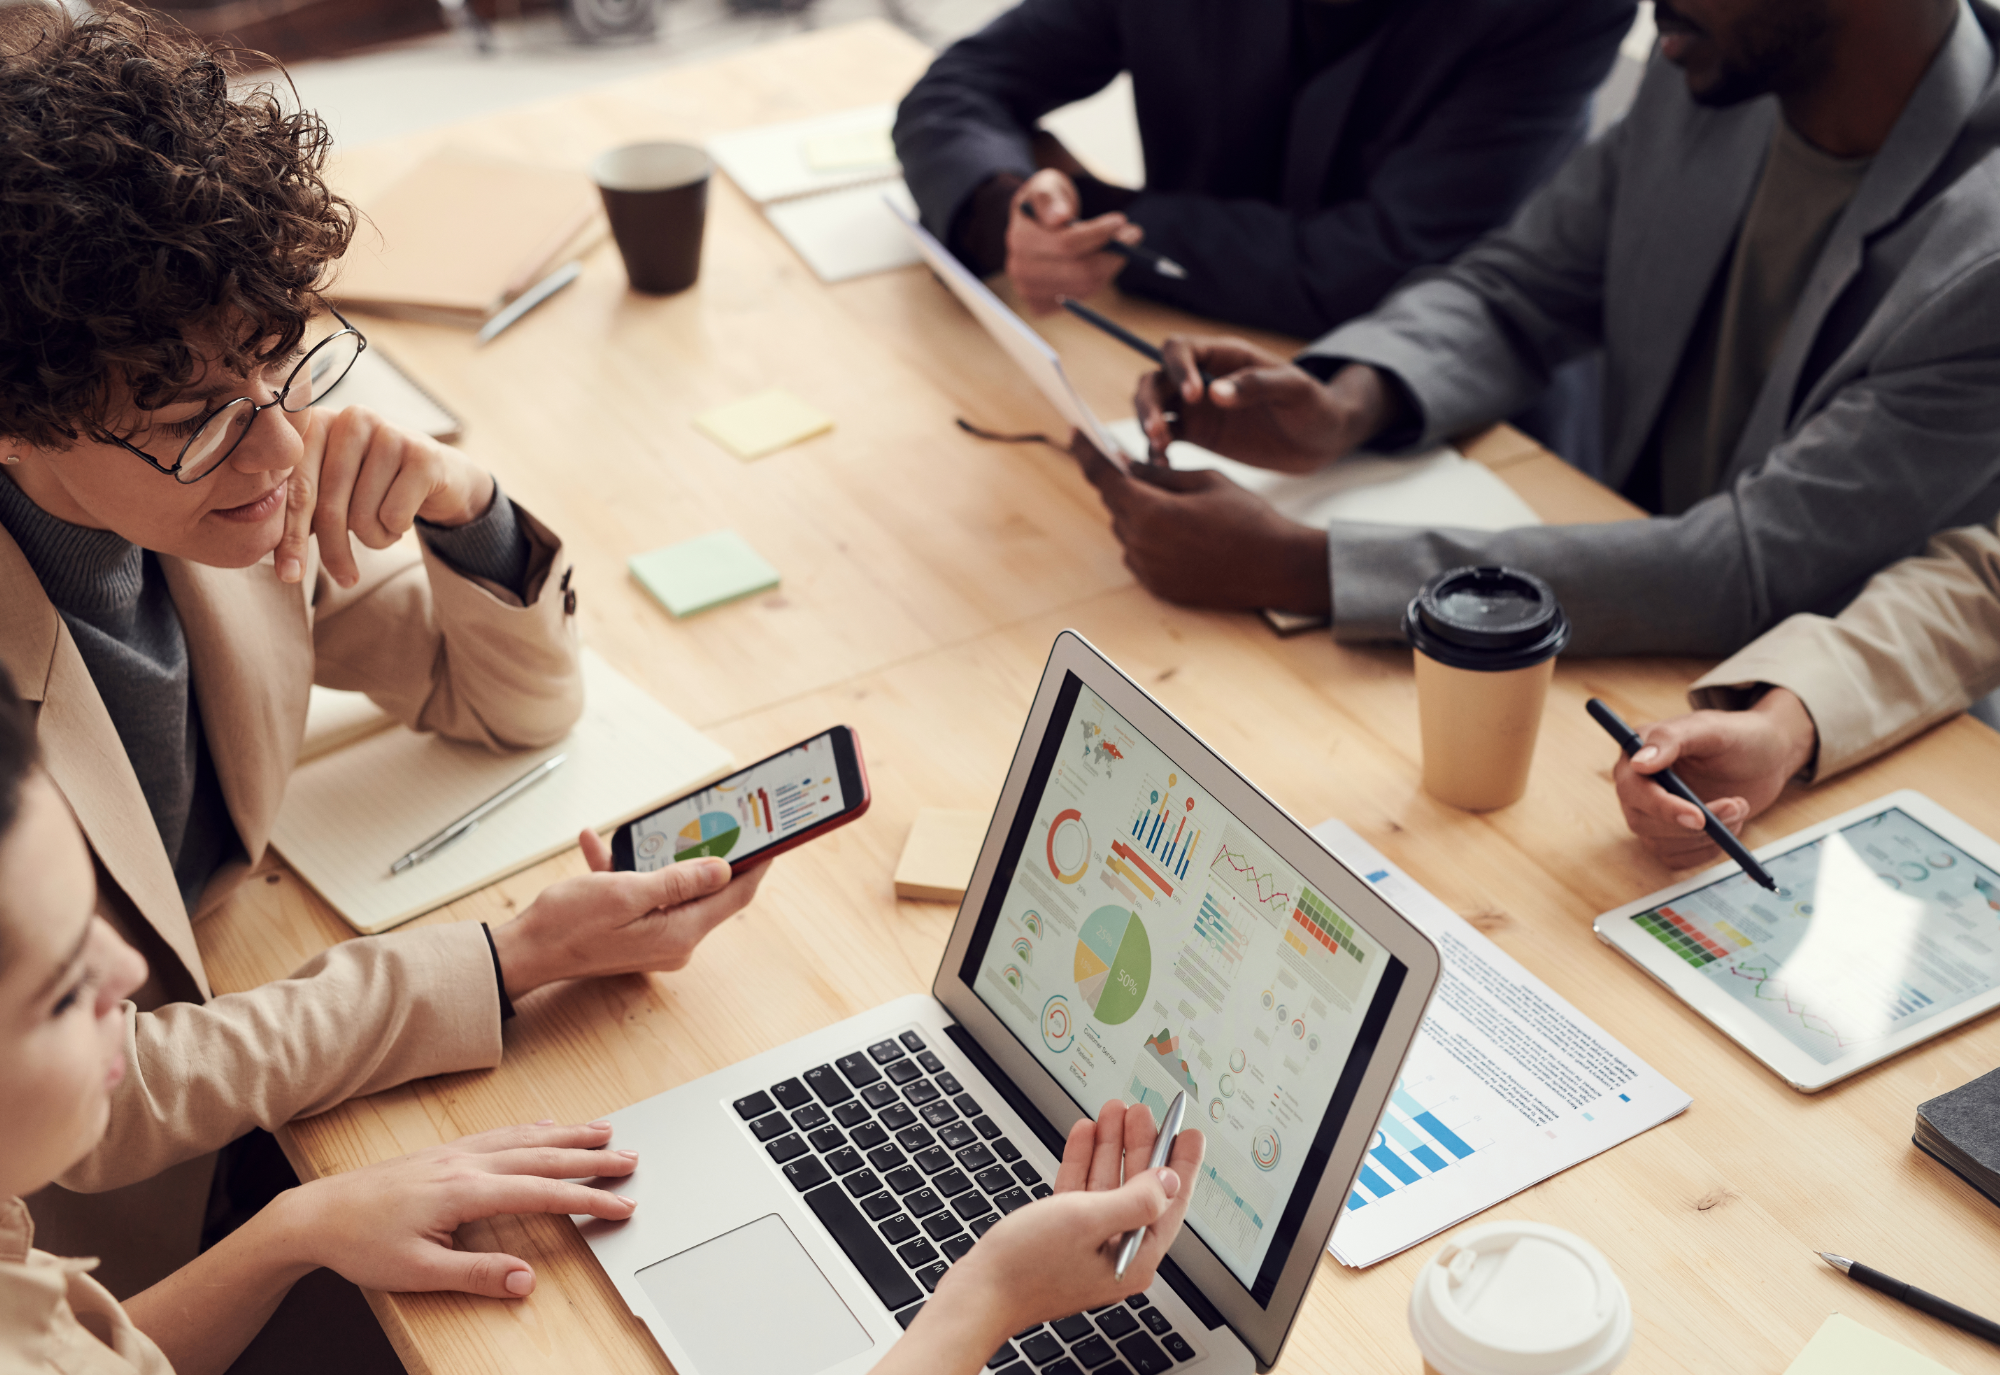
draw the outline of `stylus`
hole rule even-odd
[[[1651,775],[1653,779],[1669,792],[1697,807],[1704,818],[1704,829],[1708,836],[1756,882],[1770,891],[1778,892],[1779,884],[1681,779],[1670,768]],[[1628,758],[1644,747],[1644,741],[1615,712],[1599,699],[1593,697],[1585,704],[1589,713],[1618,744]]]
[[[2000,1324],[1927,1292],[1842,1256],[1822,1251],[1818,1253],[1827,1263],[1853,1280],[1991,1343],[2000,1344]]]
[[[1158,1169],[1166,1163],[1174,1140],[1181,1128],[1186,1108],[1186,1092],[1181,1090],[1169,1106],[1154,1146],[1147,1169]],[[1147,1229],[1142,1227],[1126,1234],[1119,1249],[1113,1277],[1121,1280],[1139,1249]],[[1190,1187],[1184,1180],[1182,1187]]]
[[[1102,251],[1109,251],[1131,262],[1135,262],[1149,267],[1158,274],[1176,280],[1186,280],[1189,275],[1187,269],[1175,261],[1142,244],[1133,245],[1114,239],[1105,244]],[[1032,221],[1039,222],[1031,201],[1024,200],[1021,205],[1022,213]]]

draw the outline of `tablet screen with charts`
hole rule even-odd
[[[2000,1004],[2000,846],[1921,794],[1901,791],[1756,852],[1780,887],[1772,894],[1731,864],[1597,918],[1594,929],[1800,1090],[1815,1091]]]

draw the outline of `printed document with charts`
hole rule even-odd
[[[1314,836],[1441,945],[1444,975],[1328,1247],[1343,1264],[1362,1268],[1396,1254],[1539,1182],[1684,1112],[1692,1099],[1586,1017],[1342,823],[1333,819],[1313,829]]]

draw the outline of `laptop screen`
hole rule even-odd
[[[1145,1104],[1159,1122],[1178,1091],[1187,1094],[1186,1124],[1204,1130],[1208,1147],[1195,1184],[1186,1225],[1261,1303],[1269,1298],[1407,969],[1072,673],[1061,692],[965,958],[961,978],[1088,1115],[1112,1097]]]

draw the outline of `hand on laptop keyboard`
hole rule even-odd
[[[1183,1220],[1205,1144],[1200,1131],[1185,1129],[1176,1140],[1167,1168],[1156,1172],[1145,1168],[1158,1131],[1148,1110],[1108,1102],[1095,1123],[1081,1121],[1071,1130],[1052,1196],[1010,1210],[946,1271],[903,1338],[876,1367],[876,1375],[968,1375],[990,1364],[1020,1370],[1004,1358],[1017,1344],[1030,1361],[1070,1365],[1062,1349],[1095,1370],[1119,1357],[1143,1375],[1171,1368],[1172,1362],[1123,1305],[1106,1314],[1092,1313],[1144,1292]],[[1113,1279],[1114,1256],[1125,1231],[1146,1225],[1145,1241],[1123,1279]],[[1147,1308],[1145,1327],[1164,1334],[1170,1327],[1155,1309]]]

